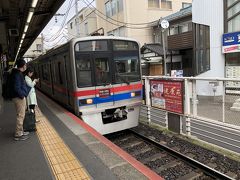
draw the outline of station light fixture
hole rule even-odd
[[[34,13],[30,7],[30,10],[28,14],[27,21],[27,23],[31,23],[30,22]]]
[[[38,0],[33,0],[31,6],[31,7],[35,8],[37,4]]]
[[[29,25],[27,23],[24,28],[24,33],[26,33],[28,29]]]
[[[21,40],[22,39],[23,41],[26,35],[26,33],[23,33],[22,36]]]
[[[30,6],[27,18],[27,21],[25,25],[23,33],[21,39],[18,49],[17,53],[15,57],[15,62],[17,58],[21,47],[27,31],[29,26],[29,24],[32,18],[34,13],[34,9],[36,6],[38,2],[38,0],[33,0],[31,4],[31,8]]]

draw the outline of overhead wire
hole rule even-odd
[[[67,16],[71,8],[75,5],[77,4],[75,2],[71,7],[72,1],[73,0],[71,0],[68,7],[67,11],[64,13],[67,14],[65,17],[65,18],[62,23],[61,28],[57,31],[59,32],[57,32],[53,35],[52,36],[52,37],[48,39],[49,40],[43,39],[47,42],[51,42],[57,39],[62,32],[65,28],[64,27],[66,24],[65,23]],[[93,1],[89,3],[86,7],[86,8],[90,6],[94,1],[94,0]],[[87,20],[85,18],[79,25],[85,21]]]
[[[87,6],[85,7],[89,7],[92,11],[91,13],[93,13],[99,17],[100,18],[109,23],[118,27],[122,27],[123,26],[130,29],[151,29],[153,28],[148,26],[138,27],[134,27],[136,26],[145,25],[149,25],[158,21],[158,20],[150,22],[144,23],[129,23],[116,20],[106,15],[102,12],[93,6],[92,3],[96,0],[94,0],[90,2],[87,0],[82,0],[82,2]],[[45,42],[52,42],[56,40],[62,32],[65,29],[63,28],[66,24],[65,23],[69,12],[71,8],[75,5],[75,3],[71,6],[73,0],[70,0],[69,5],[66,11],[64,19],[61,25],[61,27],[52,37],[48,39],[44,39]],[[86,18],[81,22],[80,21],[79,25],[86,21],[88,19]],[[68,34],[69,34],[75,37],[79,37],[77,36],[72,34],[68,32]],[[133,26],[128,26],[130,25],[135,25]],[[60,42],[60,41],[61,40],[57,41]],[[115,22],[110,22],[113,21]],[[56,44],[58,43],[53,43]],[[119,23],[121,24],[118,24]]]
[[[59,44],[63,39],[64,37],[68,42],[68,37],[64,35],[65,36],[63,36],[56,42],[52,45],[48,45],[44,43],[44,45],[45,45],[51,49],[52,48],[57,45],[59,45]]]
[[[137,26],[144,25],[150,25],[160,20],[157,20],[145,23],[131,23],[119,21],[108,16],[102,12],[92,5],[91,6],[92,8],[105,17],[107,17],[103,19],[111,23],[109,20],[109,19],[117,23],[120,23],[124,25],[133,25]],[[142,28],[146,28],[146,26],[142,27],[132,27],[128,26],[126,27],[135,29]],[[83,1],[87,6],[89,2],[88,0],[83,0]],[[100,15],[99,14],[95,14],[98,15],[100,18],[104,18],[102,16],[100,17]]]
[[[63,28],[65,25],[66,20],[69,12],[70,10],[74,5],[72,6],[71,7],[73,0],[70,0],[68,7],[65,13],[64,18],[61,25],[60,29],[53,35],[48,39],[43,39],[47,42],[49,42],[53,41],[58,38],[58,37],[64,28]]]

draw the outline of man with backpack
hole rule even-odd
[[[28,136],[29,132],[24,132],[23,127],[23,123],[25,116],[26,105],[26,101],[25,96],[26,98],[31,88],[27,86],[22,73],[26,70],[26,62],[22,59],[20,59],[16,61],[16,64],[17,68],[13,68],[11,74],[11,97],[15,105],[17,117],[16,118],[16,129],[15,133],[14,140],[19,141],[28,139]]]
[[[9,86],[9,80],[10,74],[9,70],[10,71],[8,67],[4,68],[4,70],[2,76],[2,96],[4,99],[5,100],[11,100],[11,96]]]

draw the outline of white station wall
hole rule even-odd
[[[207,25],[210,26],[210,70],[196,77],[224,77],[225,73],[225,62],[224,53],[223,55],[221,50],[222,46],[222,42],[221,40],[224,32],[224,17],[223,4],[223,0],[193,0],[192,13],[193,13],[192,18],[194,23]],[[213,95],[212,85],[209,85],[209,82],[205,82],[201,81],[202,82],[197,82],[197,91],[198,95]],[[217,87],[217,91],[215,95],[218,95],[222,94],[222,89],[221,85]]]

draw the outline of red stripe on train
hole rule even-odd
[[[116,92],[114,93],[118,92],[130,90],[141,90],[142,88],[142,84],[135,84],[131,85],[123,86],[111,88],[102,88],[105,89],[110,89],[111,92]],[[75,97],[87,96],[92,95],[99,94],[99,90],[103,90],[102,89],[98,89],[96,90],[91,90],[77,91],[72,93],[74,94],[71,94]]]

